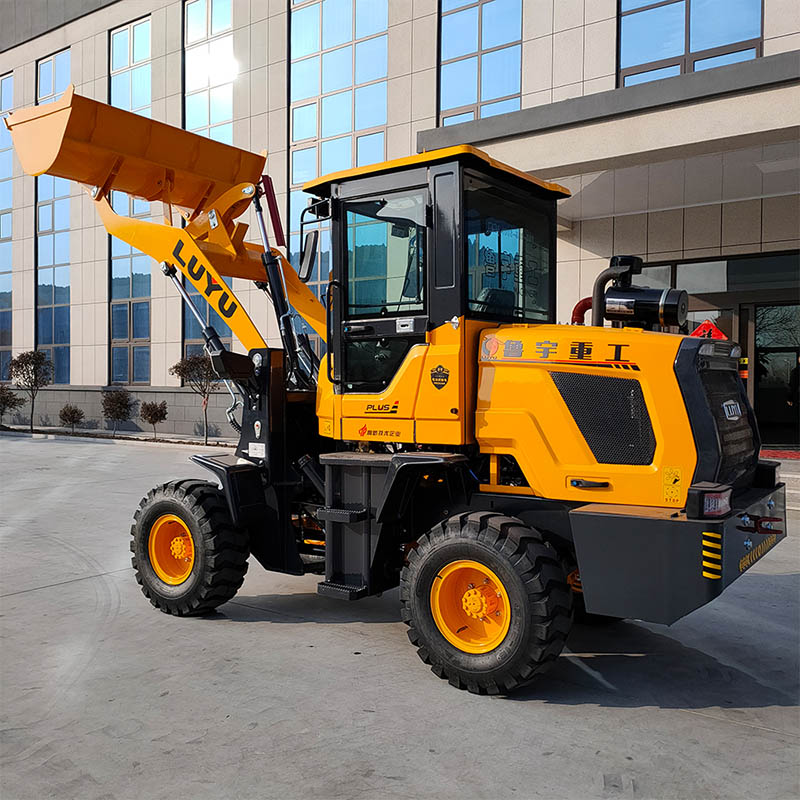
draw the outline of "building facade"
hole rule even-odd
[[[796,0],[119,0],[115,2],[4,0],[0,4],[0,116],[20,107],[53,101],[73,82],[78,93],[254,151],[268,150],[267,165],[283,211],[291,259],[297,261],[303,183],[321,174],[454,144],[472,143],[511,165],[567,186],[573,193],[559,207],[557,319],[565,324],[613,253],[643,256],[646,285],[684,288],[689,292],[692,324],[709,320],[742,344],[750,363],[747,385],[767,443],[797,446],[800,435],[796,373],[800,348],[800,7]],[[154,262],[107,235],[83,190],[70,182],[23,176],[4,127],[0,131],[0,379],[5,379],[11,354],[34,348],[49,351],[56,381],[41,397],[42,424],[55,420],[64,401],[76,402],[99,424],[101,390],[123,384],[141,399],[168,399],[171,414],[165,430],[187,434],[197,432],[198,405],[168,370],[183,355],[201,350],[200,330]],[[277,329],[262,292],[237,280],[233,286],[258,326],[277,344]],[[322,227],[313,289],[322,297],[330,260],[330,233]],[[115,209],[147,218],[161,209],[115,192]],[[230,341],[228,327],[197,298],[208,320]],[[221,395],[212,418],[225,434]]]

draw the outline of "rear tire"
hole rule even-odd
[[[137,581],[152,605],[165,613],[181,616],[197,615],[209,612],[232,598],[241,586],[247,571],[248,539],[246,532],[233,525],[224,495],[215,485],[205,481],[186,479],[171,482],[154,488],[142,500],[135,514],[131,532],[132,563]]]
[[[552,666],[563,648],[572,620],[572,597],[562,565],[554,549],[544,542],[540,534],[515,518],[484,512],[455,516],[437,526],[420,538],[415,549],[411,550],[400,578],[401,617],[409,626],[408,637],[435,674],[457,688],[480,694],[507,693],[534,680]],[[467,584],[459,585],[459,570]],[[473,575],[485,576],[477,585]]]

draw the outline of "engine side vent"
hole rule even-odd
[[[598,463],[641,465],[651,464],[654,456],[656,441],[639,380],[561,372],[551,372],[551,377]]]

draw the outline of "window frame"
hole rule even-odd
[[[38,176],[34,183],[34,201],[33,205],[34,221],[34,335],[35,349],[46,352],[53,368],[53,385],[69,385],[71,381],[71,279],[72,275],[71,252],[69,262],[58,266],[68,266],[70,270],[70,298],[67,304],[55,304],[55,280],[53,284],[53,297],[51,303],[39,306],[39,269],[51,269],[55,272],[56,264],[40,266],[39,243],[41,232],[39,228],[39,207],[49,204],[54,212],[56,200],[67,199],[70,216],[68,227],[62,231],[69,234],[70,252],[72,239],[71,217],[72,195],[73,188],[65,195],[56,196],[54,187],[53,196],[46,200],[40,200],[40,180],[42,176]],[[71,66],[71,46],[68,46],[35,61],[35,89],[36,105],[45,105],[56,101],[63,93],[56,85],[56,59],[64,53],[68,53],[69,77],[68,86],[72,79]],[[68,342],[44,344],[40,342],[39,310],[50,308],[54,321],[56,308],[66,308],[69,321]],[[52,65],[52,86],[49,92],[41,94],[39,83],[41,65],[49,61]],[[62,351],[66,357],[67,381],[57,381],[56,350]],[[55,236],[55,221],[53,213],[50,234]]]
[[[438,126],[446,126],[449,119],[471,113],[473,122],[483,118],[480,113],[482,108],[510,100],[519,99],[519,110],[521,109],[522,87],[522,63],[523,17],[526,11],[524,0],[520,7],[520,38],[488,48],[482,48],[483,32],[483,7],[494,0],[473,0],[448,11],[444,11],[441,0],[438,4],[437,35],[437,108]],[[481,101],[482,71],[482,62],[485,55],[514,47],[520,47],[520,64],[519,91],[513,94],[505,95],[486,101]],[[442,86],[442,67],[473,58],[477,58],[476,93],[476,103],[445,109],[441,108]],[[442,59],[443,21],[445,17],[464,12],[470,8],[477,8],[477,49],[473,52],[445,60]]]
[[[474,168],[463,167],[461,179],[461,228],[463,232],[460,260],[464,276],[461,303],[466,318],[524,324],[556,324],[557,262],[557,237],[556,224],[557,208],[550,210],[547,201],[527,195],[513,184]],[[531,319],[524,316],[506,315],[496,313],[476,311],[469,307],[469,260],[468,237],[466,231],[466,179],[472,175],[495,188],[527,202],[532,209],[548,218],[549,241],[548,246],[548,298],[547,319],[543,320]]]
[[[622,11],[622,0],[618,0],[617,7],[617,88],[625,88],[625,79],[631,76],[669,67],[679,66],[679,75],[694,73],[696,62],[719,56],[755,49],[754,60],[763,56],[764,22],[764,0],[760,0],[761,8],[760,37],[753,38],[694,52],[691,51],[690,36],[691,5],[694,0],[653,0],[645,5],[628,11]],[[624,18],[646,11],[675,4],[679,2],[685,2],[684,29],[684,49],[682,55],[647,62],[623,68],[621,64],[622,52],[622,27]]]
[[[126,72],[132,74],[135,69],[150,64],[149,103],[134,109],[132,102],[133,97],[132,86],[132,81],[129,82],[129,105],[125,107],[116,106],[140,115],[150,118],[153,100],[152,91],[152,15],[145,15],[125,24],[109,30],[108,35],[108,94],[107,101],[109,105],[113,105],[112,98],[112,90],[113,78]],[[134,45],[134,39],[133,28],[147,21],[150,25],[149,34],[149,56],[137,62],[133,61]],[[113,36],[126,29],[128,33],[128,59],[125,66],[117,69],[113,69]]]
[[[433,230],[428,220],[428,210],[431,206],[431,196],[429,184],[415,182],[405,186],[393,186],[382,191],[375,191],[355,196],[342,197],[338,202],[340,206],[337,213],[341,214],[341,238],[340,245],[342,254],[341,275],[339,279],[347,289],[343,304],[342,320],[392,319],[404,317],[425,317],[429,315],[429,269]],[[349,279],[351,268],[348,243],[349,229],[347,218],[349,204],[368,202],[390,196],[410,195],[417,194],[422,195],[424,204],[423,208],[426,219],[424,227],[422,273],[420,281],[422,289],[422,301],[421,308],[404,308],[383,314],[370,312],[352,313],[349,292],[349,287],[355,283]]]
[[[0,227],[0,242],[9,245],[12,255],[10,264],[7,270],[0,264],[0,275],[9,275],[12,285],[9,294],[9,308],[0,308],[0,316],[8,319],[9,323],[8,344],[3,344],[0,339],[0,383],[10,382],[10,375],[6,373],[12,356],[13,346],[13,201],[11,206],[0,208],[0,220],[7,215],[11,221],[11,233],[5,238],[2,233],[2,227]],[[14,74],[13,70],[0,75],[0,88],[6,80],[10,80],[11,92],[11,103],[8,107],[4,107],[0,95],[0,125],[4,125],[3,119],[9,113],[13,111]],[[13,158],[12,160],[12,171],[8,178],[0,177],[0,182],[8,182],[13,196]],[[6,130],[6,134],[9,138],[9,145],[0,152],[7,150],[13,150],[10,140],[10,135]]]

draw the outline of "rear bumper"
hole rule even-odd
[[[591,504],[574,509],[569,514],[587,612],[669,624],[714,599],[730,584],[750,568],[786,536],[785,487],[779,483],[774,489],[753,489],[734,498],[734,511],[727,517],[714,520],[687,519],[684,513],[668,509]]]

